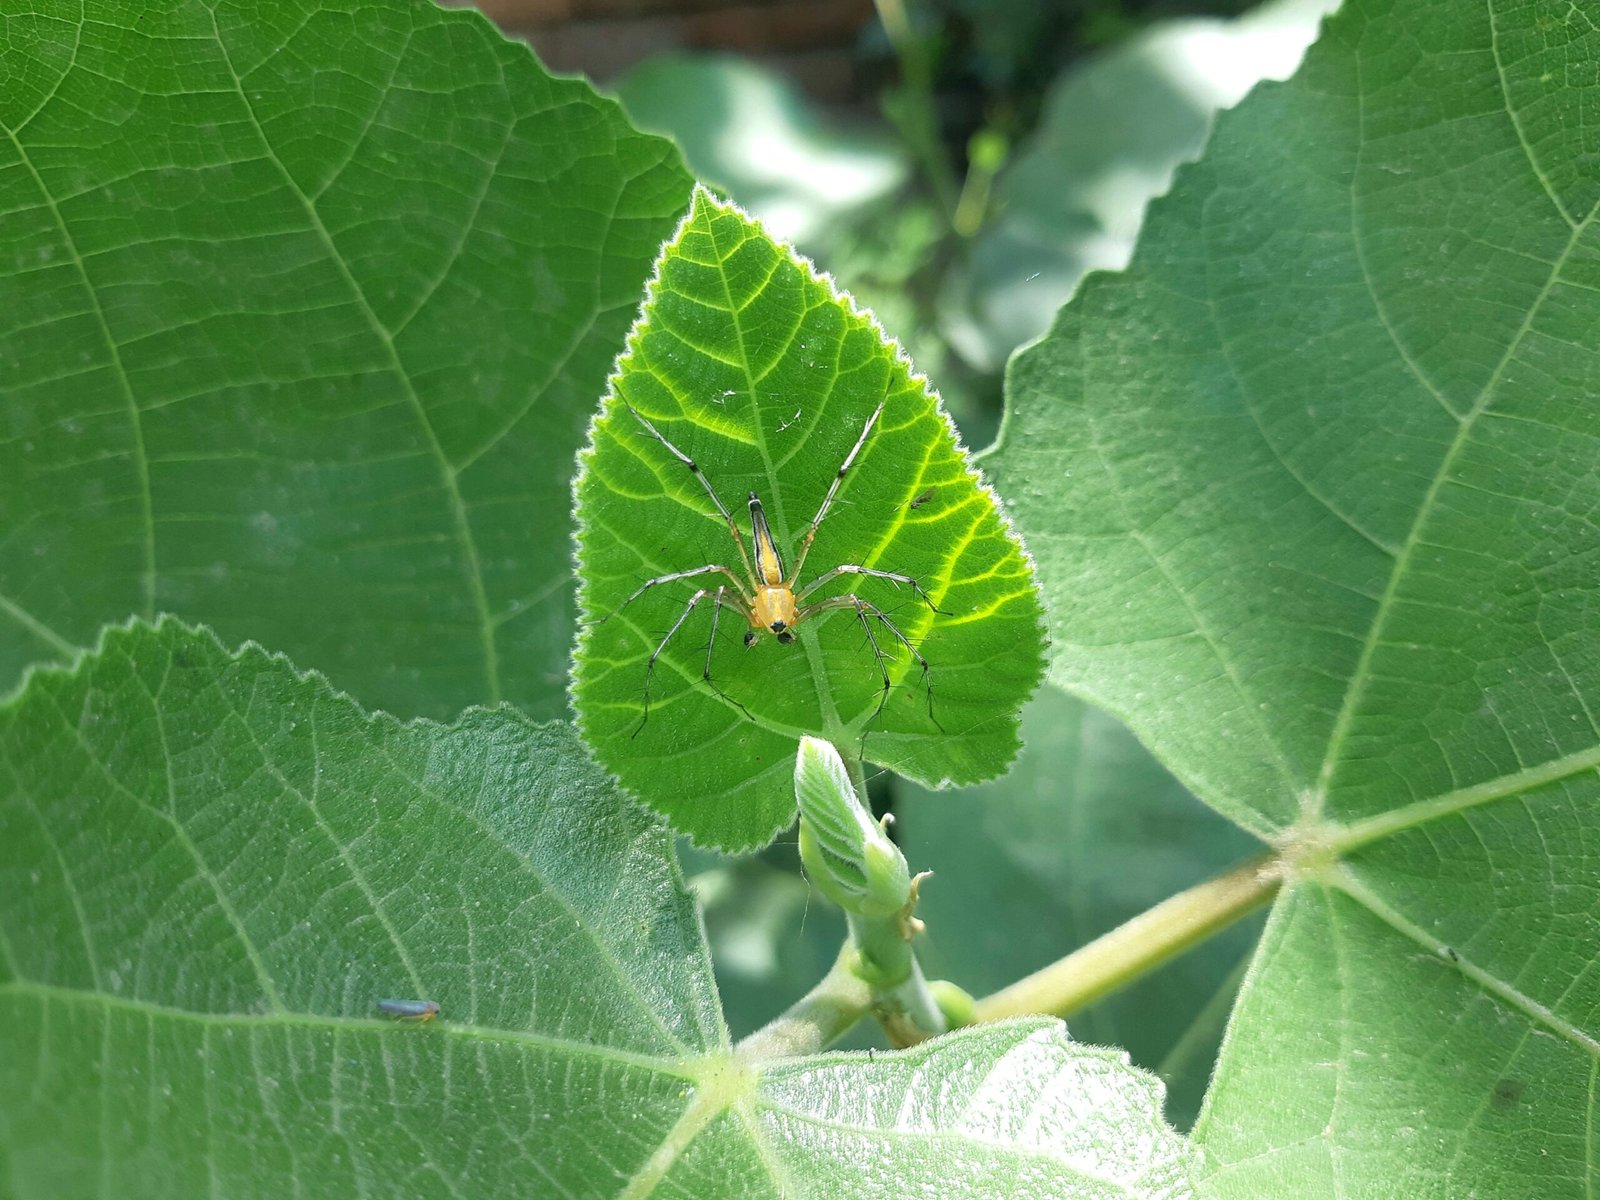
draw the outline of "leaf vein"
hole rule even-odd
[[[1478,417],[1489,410],[1500,379],[1530,329],[1539,310],[1554,287],[1568,258],[1575,250],[1588,222],[1574,229],[1561,256],[1509,342],[1491,377],[1487,380],[1468,413],[1461,418],[1454,438],[1443,456],[1393,566],[1375,612],[1332,731],[1311,800],[1311,812],[1315,817],[1322,814],[1344,743],[1371,678],[1373,660],[1383,640],[1383,631],[1395,606],[1414,552],[1424,541],[1424,533],[1456,460],[1468,443]]]
[[[486,702],[497,703],[501,697],[496,629],[491,617],[485,582],[470,517],[457,477],[413,381],[400,358],[391,331],[387,331],[311,199],[306,195],[276,152],[249,99],[213,12],[213,37],[235,87],[235,95],[267,157],[286,188],[301,205],[309,230],[314,234],[351,294],[351,298],[386,360],[388,373],[395,379],[434,457],[461,552],[463,575],[475,610],[485,678]]]

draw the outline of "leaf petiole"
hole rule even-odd
[[[1252,857],[1234,868],[1171,897],[1044,968],[976,1002],[974,1020],[981,1024],[1026,1014],[1052,1014],[1065,1017],[1083,1009],[1189,949],[1271,900],[1283,882],[1272,853]]]

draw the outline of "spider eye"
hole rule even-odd
[[[795,634],[785,629],[776,632],[776,638],[779,643],[785,645],[793,643]]]

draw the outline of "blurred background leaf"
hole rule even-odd
[[[847,929],[841,912],[812,891],[803,873],[794,835],[781,836],[762,853],[731,860],[680,838],[678,850],[688,882],[703,909],[708,939],[714,948],[714,966],[727,1024],[736,1041],[775,1018],[817,982],[835,962]],[[859,1045],[886,1046],[875,1022],[857,1027],[865,1037]]]
[[[723,190],[759,219],[775,238],[803,245],[824,259],[840,219],[859,219],[858,210],[876,206],[906,185],[911,170],[903,149],[888,132],[859,125],[847,128],[829,120],[784,77],[732,56],[669,54],[647,60],[614,84],[614,91],[635,127],[674,138],[698,179]]]
[[[1062,75],[1046,93],[1040,120],[996,179],[991,213],[940,285],[940,329],[974,369],[998,373],[1013,350],[1043,333],[1053,315],[1090,269],[1120,269],[1129,259],[1148,201],[1167,190],[1177,165],[1200,155],[1216,111],[1236,104],[1259,80],[1286,78],[1298,64],[1325,13],[1337,7],[1338,0],[1275,0],[1231,21],[1193,19],[1160,23],[1092,56]]]
[[[929,976],[949,978],[974,995],[995,990],[1054,961],[1180,890],[1234,865],[1262,845],[1195,799],[1143,749],[1123,725],[1098,710],[1047,685],[1023,712],[1024,753],[1005,778],[976,787],[939,793],[901,784],[894,830],[912,868],[936,873],[921,889],[919,911],[929,926],[920,957]],[[1161,1075],[1169,1087],[1168,1114],[1185,1128],[1197,1113],[1243,966],[1261,923],[1245,921],[1067,1021],[1075,1039],[1125,1047],[1137,1063]]]

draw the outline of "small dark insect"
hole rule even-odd
[[[932,697],[928,662],[881,608],[853,592],[806,602],[815,591],[843,576],[869,577],[908,587],[935,613],[943,613],[916,579],[904,574],[848,563],[830,568],[802,587],[797,584],[818,528],[832,506],[841,485],[885,409],[888,392],[867,419],[855,443],[835,473],[817,511],[800,536],[793,571],[786,571],[756,491],[748,494],[753,560],[738,526],[697,463],[666,438],[648,419],[623,401],[637,422],[692,474],[706,492],[727,526],[744,568],[744,579],[724,564],[711,563],[645,580],[608,618],[658,585],[713,575],[725,576],[727,583],[697,589],[651,655],[646,668],[642,716],[635,737],[648,720],[651,681],[657,660],[697,606],[706,599],[712,602],[711,634],[701,677],[715,694],[750,717],[748,709],[717,687],[711,677],[711,661],[721,609],[732,609],[748,623],[742,640],[748,648],[765,632],[785,646],[794,642],[797,626],[836,611],[853,611],[865,631],[882,683],[878,712],[886,702],[892,684],[873,622],[885,629],[921,667],[932,719]]]
[[[395,999],[381,999],[377,1006],[380,1012],[396,1020],[420,1023],[430,1021],[440,1013],[440,1006],[435,1002],[427,1000]]]
[[[935,497],[936,491],[936,487],[930,486],[914,497],[909,503],[908,508],[914,511],[931,501]]]
[[[1500,1111],[1506,1110],[1516,1105],[1526,1091],[1527,1084],[1520,1080],[1509,1078],[1501,1078],[1494,1085],[1491,1102],[1493,1108]]]

